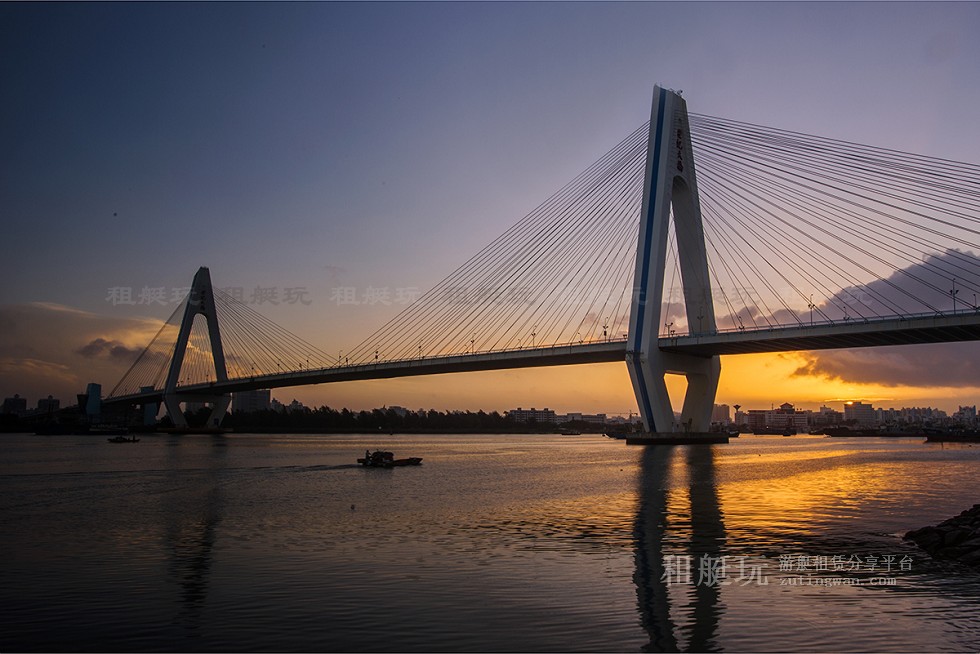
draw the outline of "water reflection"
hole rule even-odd
[[[174,621],[190,632],[196,632],[201,626],[201,616],[208,592],[213,550],[215,544],[217,527],[222,518],[224,501],[220,477],[227,464],[228,449],[223,436],[213,436],[204,458],[200,458],[198,443],[181,442],[181,437],[174,437],[167,450],[167,474],[179,491],[173,494],[162,494],[161,499],[164,504],[166,551],[169,557],[168,575],[180,585],[179,609]],[[204,461],[206,469],[190,474],[183,464],[185,454],[191,456],[194,462]],[[184,452],[192,448],[192,453]]]
[[[639,507],[634,527],[636,569],[634,575],[641,623],[651,640],[642,650],[652,652],[681,651],[679,635],[686,637],[685,651],[718,651],[717,632],[723,608],[720,604],[720,586],[703,577],[711,570],[700,565],[719,561],[725,545],[726,533],[718,497],[713,448],[705,446],[647,446],[641,457],[641,474],[639,484]],[[690,522],[686,525],[681,517],[672,525],[667,516],[682,516],[688,513],[674,506],[686,494],[689,500]],[[672,615],[671,602],[683,603],[683,609]]]

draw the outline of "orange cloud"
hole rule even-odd
[[[0,393],[7,397],[16,393],[29,399],[29,405],[33,405],[36,398],[51,395],[61,398],[64,404],[72,404],[76,393],[83,392],[87,383],[92,381],[101,383],[105,392],[119,380],[138,354],[160,328],[161,322],[153,319],[123,319],[105,316],[51,303],[0,306],[0,323],[5,327],[5,337],[0,345]]]

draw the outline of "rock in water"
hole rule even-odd
[[[980,504],[976,504],[970,509],[964,510],[959,515],[944,521],[935,526],[929,526],[907,532],[904,538],[913,542],[933,557],[939,559],[955,560],[971,566],[980,566]]]

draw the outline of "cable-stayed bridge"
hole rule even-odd
[[[720,355],[743,353],[980,340],[980,260],[974,252],[980,241],[980,165],[951,161],[695,114],[690,115],[680,94],[657,87],[650,119],[604,156],[361,343],[335,356],[293,335],[212,285],[207,268],[198,271],[189,295],[110,394],[106,402],[165,403],[176,424],[181,425],[180,401],[212,401],[215,416],[224,415],[230,392],[362,379],[625,360],[648,431],[706,430],[720,372]],[[665,373],[685,374],[689,382],[680,423],[676,422],[664,382]]]

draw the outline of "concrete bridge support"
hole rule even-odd
[[[206,318],[217,383],[228,380],[224,355],[216,312],[213,289],[208,267],[201,267],[195,275],[190,291],[164,388],[163,401],[169,415],[175,427],[182,428],[188,427],[186,420],[180,408],[181,397],[176,393],[180,373],[195,315],[202,314]],[[182,399],[211,402],[212,410],[208,420],[208,427],[218,427],[230,403],[230,395],[198,395]]]
[[[720,372],[719,356],[680,355],[661,351],[658,342],[664,288],[668,235],[672,209],[687,320],[691,334],[715,334],[716,327],[686,105],[680,94],[657,86],[654,90],[634,283],[634,289],[626,359],[645,430],[649,432],[708,431]],[[675,419],[664,377],[668,373],[686,375],[688,385],[680,420]]]

